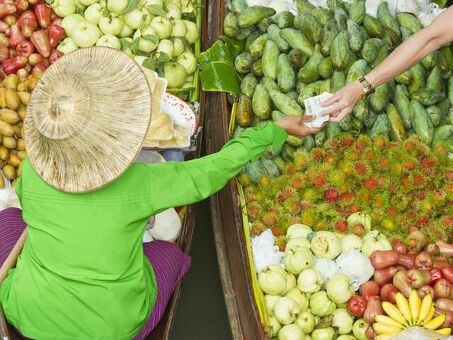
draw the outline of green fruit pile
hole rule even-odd
[[[241,13],[231,12],[226,15],[224,25],[225,36],[245,40],[245,50],[235,58],[236,71],[242,76],[241,91],[236,116],[238,131],[266,120],[277,120],[286,115],[304,115],[304,99],[326,92],[334,93],[348,83],[358,79],[380,63],[401,43],[423,27],[419,20],[411,14],[401,13],[395,17],[391,15],[386,2],[380,4],[376,18],[366,14],[365,0],[356,0],[351,4],[336,0],[328,0],[329,9],[313,7],[307,0],[297,0],[299,15],[295,16],[289,12],[282,12],[276,15],[274,9],[258,6],[249,7]],[[432,53],[394,80],[378,87],[373,95],[359,102],[352,113],[339,123],[329,123],[327,128],[315,135],[301,139],[290,137],[283,149],[282,156],[285,161],[291,161],[292,155],[299,147],[309,150],[346,131],[365,133],[374,138],[380,135],[395,141],[402,141],[415,133],[428,145],[445,144],[449,150],[453,151],[453,58],[451,46],[446,46]]]

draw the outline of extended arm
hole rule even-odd
[[[151,191],[152,213],[157,213],[170,207],[175,207],[193,203],[204,199],[221,189],[228,181],[239,173],[244,165],[259,158],[271,147],[274,152],[278,152],[288,136],[287,132],[301,137],[309,134],[316,133],[320,129],[309,129],[303,124],[312,118],[307,116],[285,118],[276,124],[269,121],[264,127],[247,129],[238,137],[226,144],[220,152],[196,160],[185,162],[171,162],[160,164],[148,164],[147,175]]]
[[[397,48],[380,64],[367,75],[365,77],[372,85],[376,87],[396,77],[417,63],[430,53],[445,44],[453,40],[453,5],[435,18],[431,25],[418,32],[405,41]],[[337,122],[342,120],[347,114],[351,112],[355,105],[362,97],[363,91],[359,82],[355,81],[340,89],[337,93],[324,103],[325,106],[334,105],[330,108],[325,110],[324,114],[331,115],[331,121]]]

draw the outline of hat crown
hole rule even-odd
[[[84,82],[80,80],[77,76],[66,74],[62,74],[53,82],[46,83],[49,87],[45,94],[47,97],[41,108],[33,117],[34,122],[39,132],[45,137],[51,140],[63,140],[72,136],[84,125],[87,118],[89,103],[89,93]]]

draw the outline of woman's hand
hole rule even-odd
[[[315,116],[306,115],[302,116],[287,116],[277,121],[276,124],[283,128],[288,134],[294,136],[302,138],[308,135],[314,134],[320,131],[324,126],[320,128],[310,128],[304,124],[311,121],[315,118],[313,117]]]
[[[328,108],[322,112],[322,115],[330,115],[330,122],[340,122],[345,116],[351,112],[356,104],[362,97],[364,93],[360,84],[359,81],[355,81],[345,86],[334,94],[334,95],[324,102],[321,105]]]

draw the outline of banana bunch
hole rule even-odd
[[[399,291],[395,296],[396,306],[386,301],[382,302],[382,307],[388,316],[382,315],[375,315],[376,323],[373,324],[373,328],[378,335],[375,340],[386,340],[407,328],[413,326],[423,327],[445,336],[450,336],[452,328],[446,328],[438,329],[445,321],[447,315],[443,314],[434,317],[435,310],[431,294],[426,295],[421,301],[416,290],[412,290],[408,300]]]

